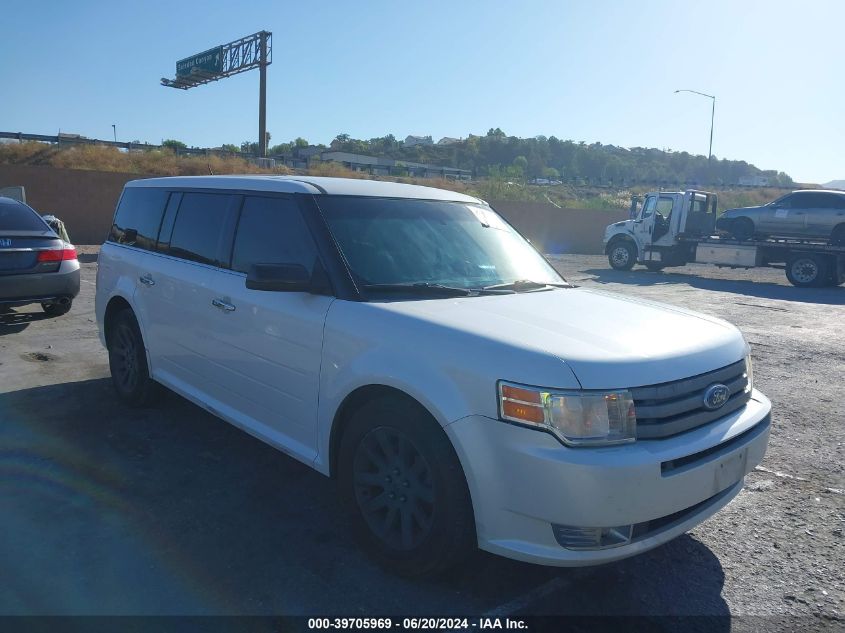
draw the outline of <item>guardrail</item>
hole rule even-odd
[[[11,139],[21,141],[34,141],[55,144],[59,146],[84,145],[98,145],[115,147],[129,151],[134,150],[161,150],[166,149],[174,152],[178,155],[210,155],[214,154],[240,157],[247,159],[256,157],[253,153],[231,152],[219,149],[201,148],[182,148],[163,145],[156,145],[145,143],[113,141],[74,136],[58,135],[54,136],[37,134],[0,132],[0,139]]]

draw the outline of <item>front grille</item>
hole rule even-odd
[[[659,439],[679,434],[715,421],[743,407],[750,398],[750,393],[746,391],[747,384],[745,361],[742,360],[724,368],[689,378],[657,385],[639,387],[630,389],[635,403],[637,422],[637,439]],[[730,396],[723,406],[715,410],[710,410],[704,407],[703,395],[706,388],[715,383],[724,384],[730,390]]]

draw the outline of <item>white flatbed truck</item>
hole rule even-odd
[[[776,267],[785,269],[787,279],[794,285],[800,287],[817,287],[845,285],[845,247],[817,240],[782,239],[737,240],[715,234],[717,199],[716,193],[693,190],[680,192],[654,192],[646,195],[641,205],[632,205],[631,219],[611,224],[606,228],[603,241],[610,266],[617,270],[629,270],[637,263],[644,265],[651,271],[694,263],[704,263],[733,268]]]

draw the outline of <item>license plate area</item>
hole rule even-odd
[[[739,481],[744,475],[746,471],[748,455],[748,448],[746,447],[741,450],[730,454],[717,460],[714,466],[714,488],[720,491],[733,485]]]

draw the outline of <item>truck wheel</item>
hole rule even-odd
[[[657,272],[662,271],[665,266],[662,262],[648,261],[644,264],[649,272]]]
[[[436,421],[418,403],[399,397],[386,397],[369,402],[353,414],[341,439],[338,466],[338,489],[342,508],[357,540],[381,565],[396,573],[406,576],[431,576],[458,564],[476,547],[476,535],[471,501],[463,470],[451,443]]]
[[[158,395],[159,385],[151,378],[147,363],[145,348],[139,326],[131,309],[123,309],[112,317],[108,325],[107,346],[110,371],[114,387],[121,399],[131,406],[140,407],[151,404]]]
[[[632,269],[636,260],[636,250],[632,243],[626,240],[617,242],[612,245],[608,252],[608,260],[611,267],[616,270],[627,271]]]
[[[809,254],[799,254],[791,257],[786,263],[786,275],[790,283],[798,287],[820,287],[825,285],[828,278],[828,267],[825,258],[817,255]]]
[[[754,236],[755,230],[753,221],[745,217],[741,217],[735,219],[731,225],[730,231],[734,238],[738,240],[743,241],[750,239]]]

